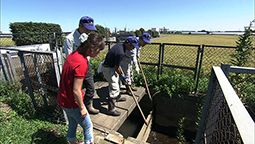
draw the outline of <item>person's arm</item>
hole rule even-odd
[[[122,70],[121,72],[120,67],[115,65],[114,68],[117,73],[121,76],[123,75]]]
[[[84,108],[84,104],[83,102],[81,88],[83,83],[83,79],[74,78],[74,82],[73,89],[74,96],[79,106],[81,114],[81,118],[82,116],[83,118],[87,116],[87,112],[85,106]]]
[[[122,73],[121,67],[119,67],[115,65],[114,67],[115,71],[119,74],[120,78],[121,82],[122,81],[124,85],[127,85],[126,80],[127,77],[123,74],[125,73]]]
[[[70,39],[66,38],[64,42],[64,50],[66,57],[73,51],[73,43]]]

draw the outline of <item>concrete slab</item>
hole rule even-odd
[[[136,106],[136,104],[132,96],[125,94],[125,89],[121,87],[121,94],[123,98],[124,96],[127,100],[123,102],[116,102],[116,110],[120,111],[121,115],[116,117],[108,115],[107,112],[108,107],[107,104],[108,88],[108,82],[96,82],[95,85],[96,92],[94,97],[93,99],[93,103],[94,107],[100,111],[99,114],[94,115],[90,114],[91,119],[93,123],[93,126],[102,129],[106,128],[112,130],[117,131],[134,109]],[[135,96],[138,102],[142,99],[145,94],[145,88],[139,87],[138,86],[137,91],[134,91]]]

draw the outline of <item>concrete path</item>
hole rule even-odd
[[[127,100],[123,102],[116,102],[116,110],[120,111],[122,115],[115,117],[117,116],[111,116],[107,114],[107,109],[108,109],[106,96],[107,98],[108,94],[108,82],[102,81],[98,82],[95,82],[95,88],[96,92],[94,97],[93,100],[94,107],[100,111],[99,114],[94,115],[90,114],[91,119],[93,124],[94,129],[93,127],[94,138],[96,143],[105,144],[117,143],[128,144],[146,144],[146,142],[130,137],[127,139],[123,138],[122,134],[118,133],[117,131],[127,118],[132,112],[136,106],[136,104],[132,96],[125,94],[125,88],[121,86],[121,94],[123,98],[124,96]],[[142,99],[145,94],[145,88],[141,87],[140,87],[134,92],[136,98],[138,102]]]
[[[121,93],[122,97],[126,98],[127,100],[123,102],[116,102],[116,110],[120,111],[122,115],[118,116],[111,116],[107,114],[107,109],[108,109],[106,96],[107,97],[108,95],[108,82],[96,82],[95,85],[96,92],[93,100],[94,108],[99,109],[100,113],[95,115],[90,114],[91,119],[93,123],[94,127],[102,129],[105,128],[112,130],[117,131],[131,113],[136,106],[133,96],[127,95],[125,92],[125,87],[121,88]],[[138,90],[134,92],[135,96],[138,102],[142,99],[145,94],[145,88],[140,87],[136,89]]]

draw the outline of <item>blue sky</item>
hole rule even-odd
[[[119,30],[123,30],[125,27],[129,30],[136,30],[141,28],[141,27],[147,30],[151,28],[160,28],[165,27],[171,30],[202,30],[202,29],[215,31],[218,30],[244,30],[244,26],[248,26],[250,22],[254,19],[254,0],[145,0],[131,0],[127,1],[121,0],[63,0],[59,1],[55,0],[1,0],[1,31],[6,32],[10,32],[9,24],[15,22],[42,22],[59,24],[61,27],[63,32],[68,32],[73,30],[78,27],[79,20],[81,17],[86,15],[94,18],[96,24],[102,25],[103,27],[107,27],[114,31],[115,27]]]

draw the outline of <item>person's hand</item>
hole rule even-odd
[[[137,56],[138,59],[140,57],[138,53]]]
[[[84,119],[87,115],[87,111],[84,107],[83,109],[80,109],[82,119],[83,117]]]
[[[124,75],[123,75],[119,78],[121,78],[121,80],[124,85],[127,85],[126,79],[128,78]]]
[[[140,70],[138,66],[136,66],[135,70],[138,75],[140,71]]]

